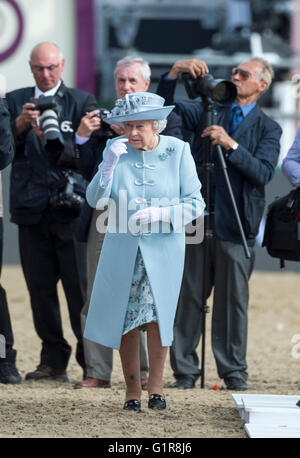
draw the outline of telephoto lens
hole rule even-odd
[[[43,111],[37,122],[38,126],[43,133],[43,138],[42,142],[44,147],[47,151],[54,152],[58,152],[62,150],[64,145],[63,137],[59,126],[58,115],[55,110],[51,109],[46,109],[48,110]]]
[[[195,79],[188,73],[183,73],[182,76],[187,94],[188,94],[189,98],[204,97],[209,98],[214,101],[222,105],[229,105],[233,103],[237,95],[237,91],[235,85],[230,81],[219,79],[214,79],[212,75],[208,74],[204,75],[204,77],[199,77]]]
[[[41,112],[41,114],[37,120],[37,124],[39,128],[43,133],[42,143],[45,149],[50,152],[57,153],[61,152],[64,147],[64,140],[60,129],[59,122],[59,116],[61,109],[60,105],[57,102],[55,96],[42,96],[37,99],[33,98],[29,101],[35,104],[35,109]]]

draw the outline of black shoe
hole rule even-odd
[[[155,409],[159,409],[161,410],[166,409],[166,402],[163,396],[158,394],[153,394],[151,395],[150,395],[148,403],[148,408]]]
[[[23,381],[15,366],[15,364],[9,361],[1,361],[0,366],[0,383],[7,384],[19,384]]]
[[[198,377],[196,378],[190,375],[186,375],[176,378],[176,380],[171,386],[171,388],[187,389],[191,389],[195,387],[195,384]]]
[[[141,411],[141,402],[137,400],[129,400],[124,403],[123,409],[129,411],[134,411],[138,412]]]
[[[56,380],[60,381],[67,382],[69,381],[68,377],[65,371],[59,371],[45,365],[39,365],[35,371],[26,374],[25,379],[26,380],[31,380],[35,381],[44,380]]]
[[[245,381],[238,377],[232,376],[230,376],[225,378],[224,377],[224,381],[228,390],[240,391],[244,391],[248,389],[248,387]]]

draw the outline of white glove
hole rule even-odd
[[[108,153],[106,158],[102,165],[102,177],[105,182],[109,181],[113,174],[114,169],[116,166],[118,162],[121,155],[127,153],[126,142],[128,141],[126,137],[121,139],[117,140],[112,143],[108,150]]]
[[[168,223],[170,222],[170,218],[169,209],[168,207],[148,207],[143,209],[136,212],[132,217],[135,222],[139,222],[141,224],[146,224],[161,221]]]

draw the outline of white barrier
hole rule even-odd
[[[272,395],[250,394],[231,394],[241,418],[245,421],[245,430],[250,438],[300,438],[300,395]]]

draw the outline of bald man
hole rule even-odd
[[[74,236],[74,228],[78,216],[80,196],[84,196],[85,192],[86,182],[78,172],[75,163],[75,133],[83,116],[88,112],[98,107],[94,96],[79,90],[66,87],[61,77],[65,64],[65,60],[58,46],[54,43],[44,42],[35,46],[30,55],[29,64],[36,86],[18,89],[6,94],[16,141],[16,152],[12,167],[10,189],[10,203],[11,221],[18,225],[20,259],[30,298],[34,324],[42,345],[39,364],[35,370],[27,374],[25,379],[37,381],[42,379],[67,381],[67,367],[71,352],[71,348],[63,333],[57,289],[57,281],[61,280],[67,302],[72,329],[77,339],[76,358],[85,375],[85,367],[80,319],[80,312],[85,302],[86,290],[86,259],[85,244],[77,242]],[[45,148],[43,129],[36,123],[41,113],[32,102],[32,97],[54,96],[58,107],[58,124],[63,140],[63,148]],[[58,197],[67,186],[69,179],[71,188],[74,180],[73,195],[63,199]]]

